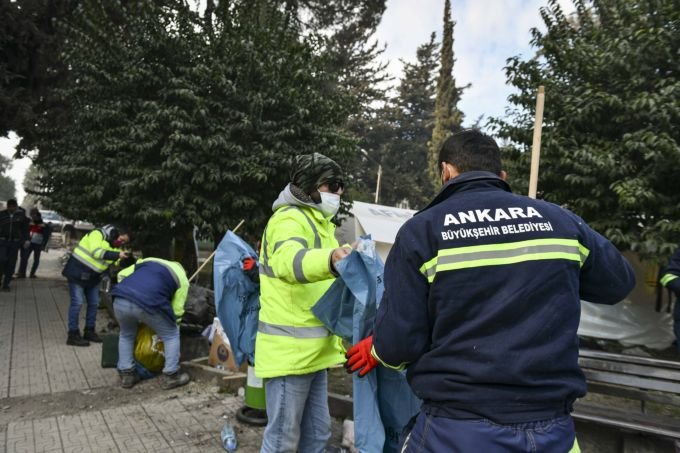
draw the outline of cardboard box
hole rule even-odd
[[[235,372],[239,370],[234,360],[233,354],[227,337],[221,329],[214,333],[214,335],[208,358],[208,364],[212,366],[221,366],[225,370],[229,370]]]

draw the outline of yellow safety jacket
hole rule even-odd
[[[72,257],[96,273],[100,274],[106,271],[111,264],[118,260],[108,260],[104,259],[106,252],[120,252],[119,248],[112,247],[106,239],[103,231],[99,229],[95,229],[84,236],[80,241],[73,251]]]
[[[255,353],[255,372],[258,377],[263,378],[312,373],[340,363],[344,361],[344,350],[340,338],[331,334],[313,314],[311,308],[329,288],[335,279],[330,266],[330,258],[333,251],[339,245],[334,235],[335,227],[320,211],[307,207],[284,205],[275,211],[264,232],[260,257],[260,299],[261,303]]]

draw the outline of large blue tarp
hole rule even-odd
[[[228,231],[218,246],[214,259],[213,272],[216,312],[230,343],[236,364],[240,366],[246,359],[252,365],[254,361],[255,341],[260,306],[259,293],[259,285],[250,280],[242,271],[242,260],[247,257],[258,258],[255,250],[232,231]]]
[[[335,265],[340,276],[312,309],[313,313],[334,333],[353,345],[371,334],[378,305],[384,289],[383,283],[384,265],[375,250],[375,244],[369,237],[359,239],[356,250]],[[379,366],[365,377],[360,378],[355,374],[353,380],[354,422],[355,446],[361,453],[397,452],[399,436],[411,417],[418,413],[421,402],[413,393],[409,387],[404,373]]]

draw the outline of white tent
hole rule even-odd
[[[351,212],[354,217],[344,218],[342,225],[337,231],[336,235],[340,243],[351,243],[361,236],[369,234],[376,243],[376,249],[384,262],[400,228],[417,211],[355,201]]]

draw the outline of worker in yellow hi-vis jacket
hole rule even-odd
[[[265,378],[266,407],[268,419],[261,451],[268,453],[286,451],[323,452],[330,435],[330,418],[327,401],[327,368],[344,361],[342,341],[331,334],[313,314],[311,308],[332,284],[336,275],[334,264],[351,252],[351,247],[339,247],[334,235],[335,227],[331,220],[338,210],[344,189],[340,165],[327,157],[317,153],[297,157],[291,180],[273,204],[274,213],[268,223],[263,236],[260,257],[261,306],[256,341],[255,372],[258,377]]]

